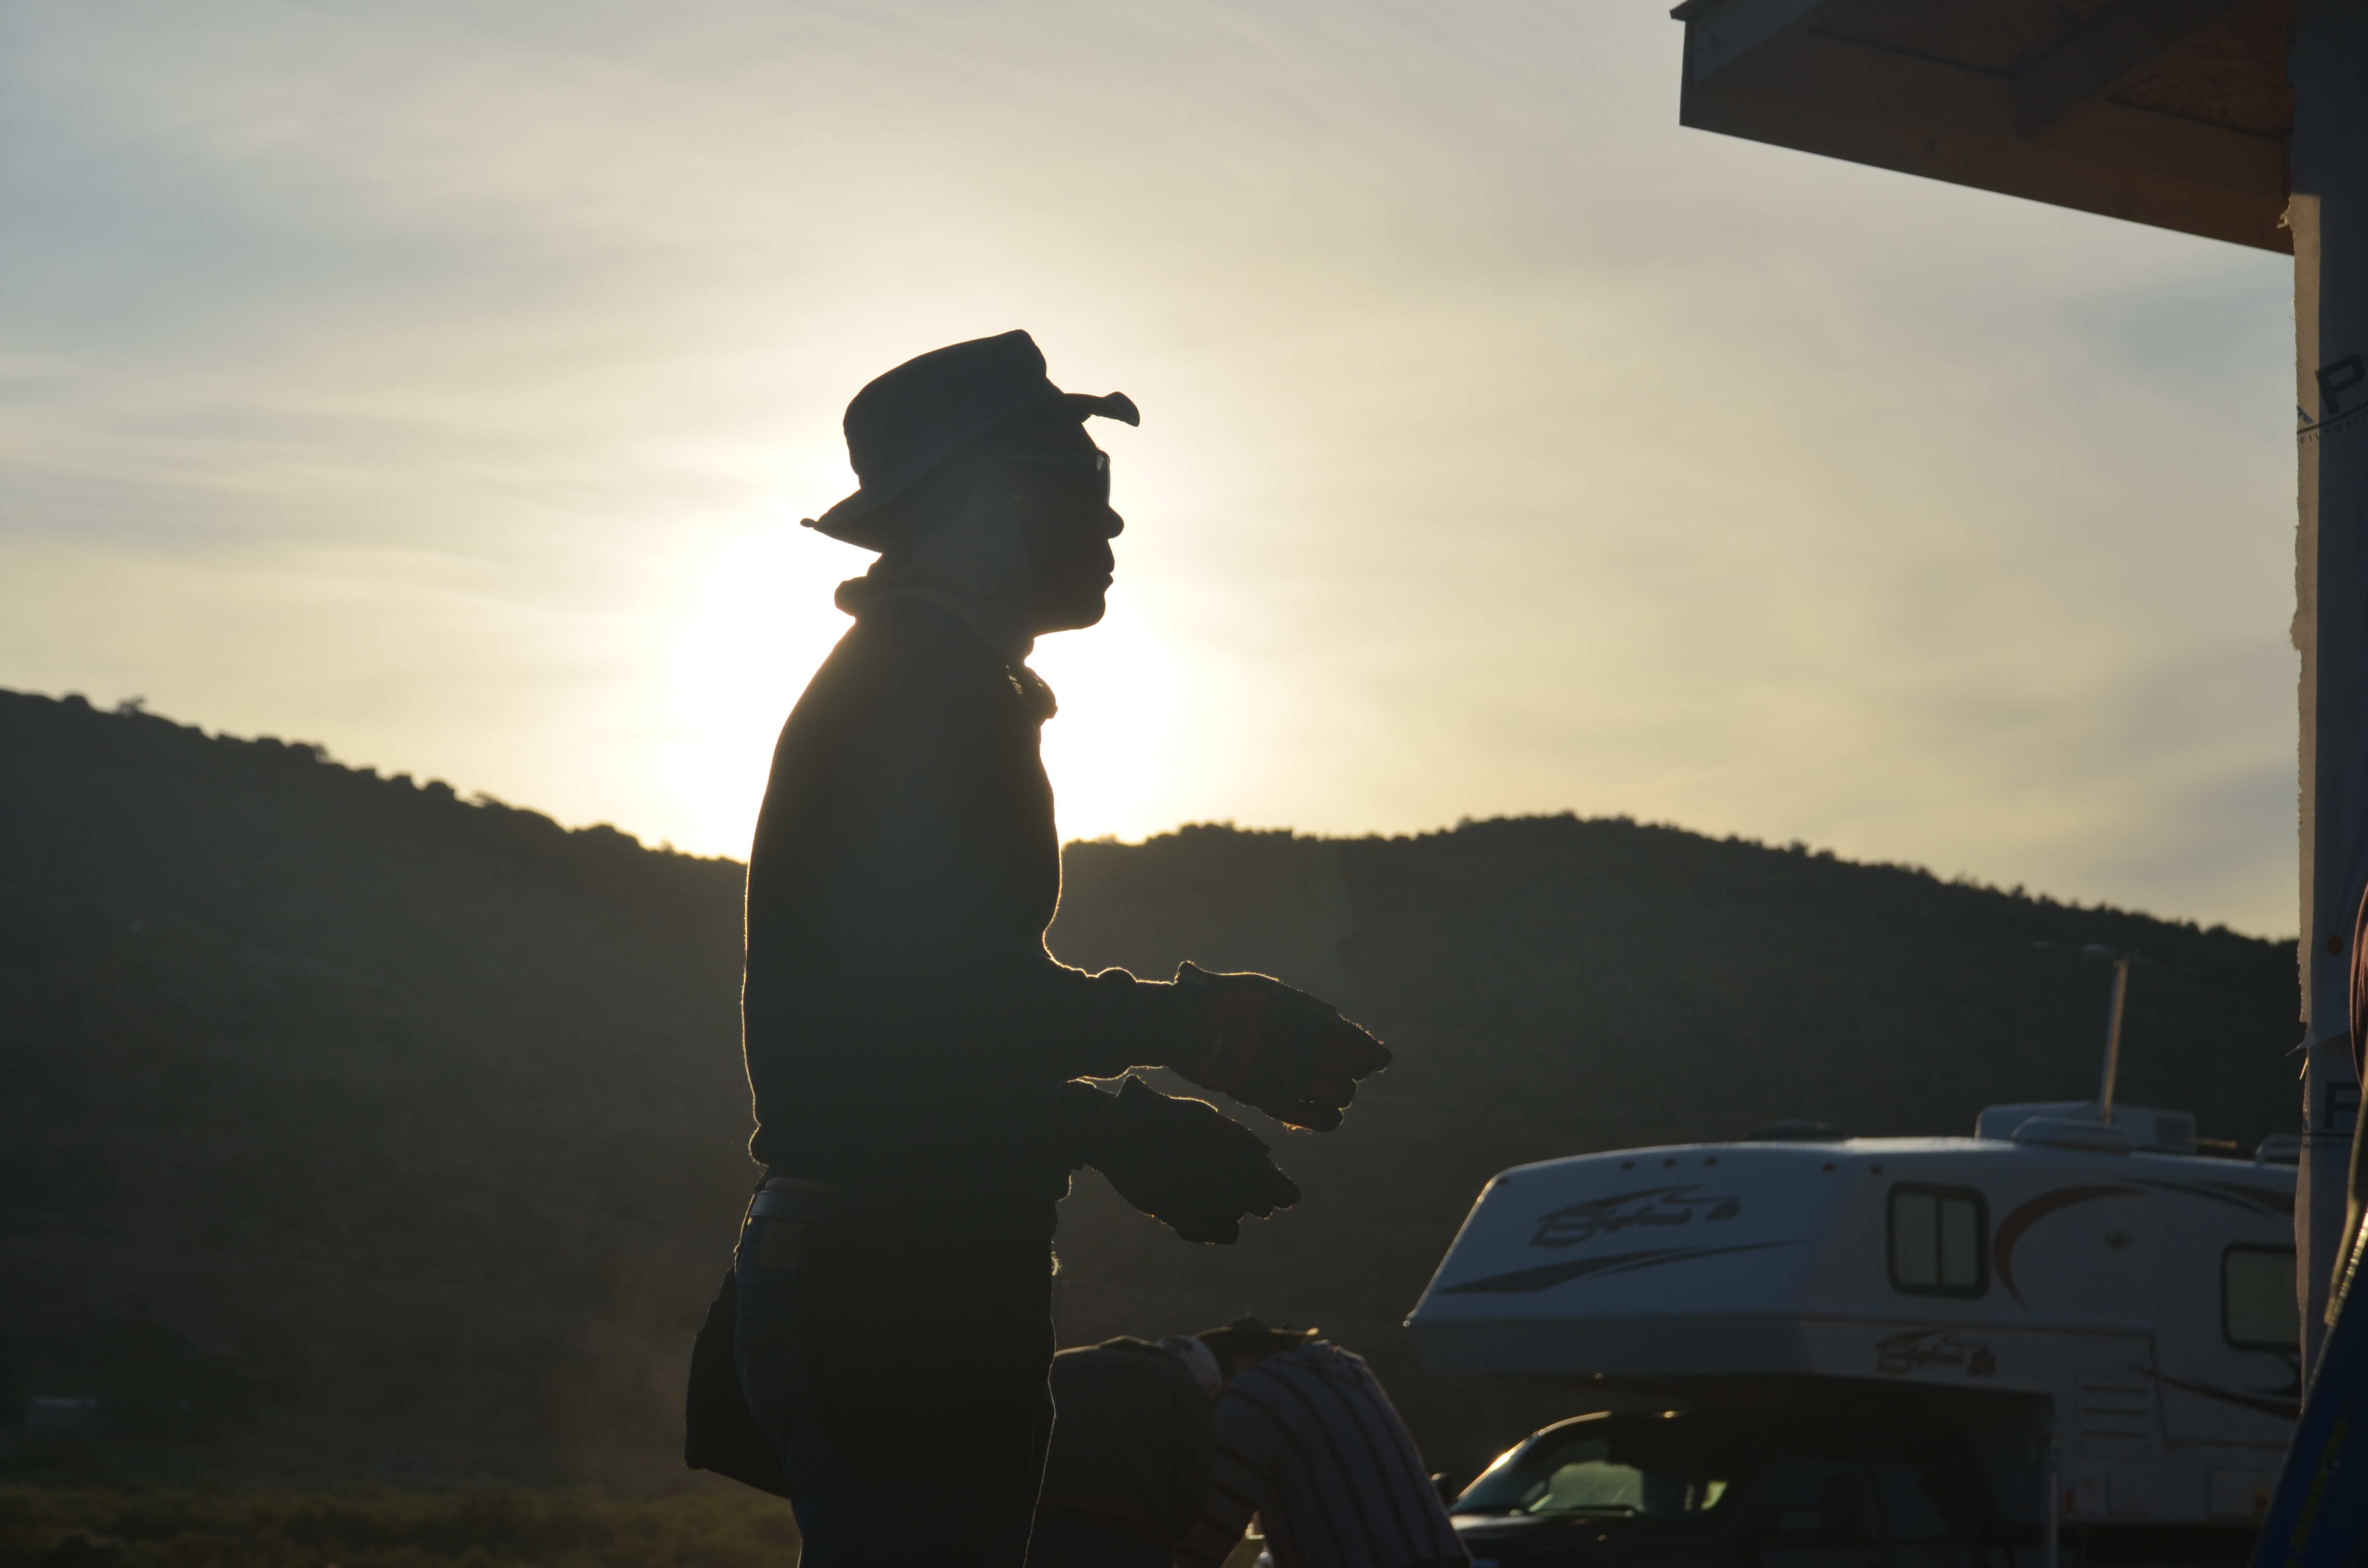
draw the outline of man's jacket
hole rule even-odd
[[[838,1182],[862,1199],[997,1207],[1013,1199],[1037,1209],[1061,1195],[1076,1156],[1064,1114],[1065,1079],[1122,1073],[1161,1025],[1163,992],[1116,970],[1094,976],[1055,962],[1042,939],[1057,905],[1061,869],[1053,796],[1039,756],[1039,727],[1053,710],[1050,690],[1026,667],[1009,665],[945,608],[902,597],[869,608],[816,673],[782,731],[749,858],[743,1040],[757,1124],[751,1154],[775,1171]]]

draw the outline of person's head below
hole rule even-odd
[[[1110,505],[1110,464],[1083,427],[1095,415],[1140,423],[1134,405],[1122,395],[1064,394],[1046,378],[1042,356],[1023,331],[941,348],[907,362],[868,385],[848,406],[845,430],[861,489],[808,524],[827,535],[882,552],[867,579],[883,590],[916,584],[1000,600],[1025,636],[1091,627],[1102,619],[1114,569],[1113,540],[1124,523]]]
[[[1272,1356],[1307,1345],[1321,1336],[1319,1329],[1270,1328],[1255,1316],[1242,1316],[1218,1328],[1204,1330],[1194,1336],[1211,1350],[1227,1383]]]

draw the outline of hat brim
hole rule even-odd
[[[907,491],[962,447],[1005,425],[1056,406],[1072,415],[1079,424],[1093,416],[1111,418],[1134,427],[1140,425],[1139,409],[1125,393],[1095,394],[1057,392],[1049,397],[951,433],[918,458],[890,473],[877,477],[817,517],[803,519],[801,525],[842,541],[877,549],[871,538],[877,512]]]

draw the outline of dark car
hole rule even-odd
[[[1559,1423],[1527,1438],[1466,1488],[1452,1506],[1452,1521],[1477,1568],[1559,1568],[1565,1564],[1669,1568],[1995,1568],[2009,1561],[1971,1451],[1955,1433],[1930,1424],[1765,1411],[1599,1414]]]

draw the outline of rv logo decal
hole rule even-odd
[[[1702,1195],[1693,1184],[1621,1193],[1565,1207],[1540,1216],[1530,1246],[1558,1247],[1582,1244],[1606,1233],[1615,1234],[1632,1228],[1660,1228],[1690,1225],[1698,1216],[1705,1221],[1731,1221],[1740,1213],[1743,1199],[1737,1195]]]
[[[1902,1376],[1931,1366],[1963,1368],[1968,1378],[1992,1377],[1997,1371],[1997,1356],[1987,1344],[1960,1339],[1954,1329],[1935,1328],[1913,1331],[1886,1337],[1876,1344],[1876,1370],[1883,1375]]]

